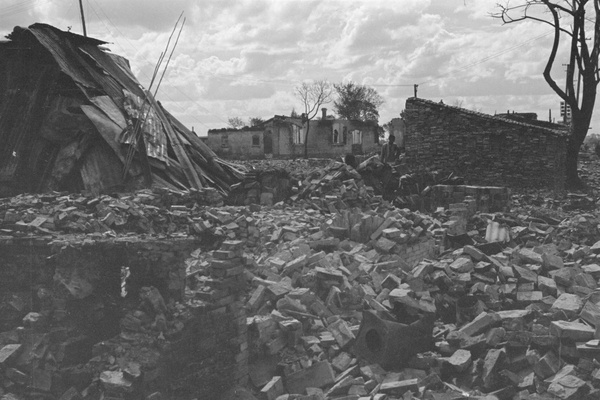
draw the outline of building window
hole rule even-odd
[[[339,133],[337,129],[334,129],[333,134],[333,144],[339,144],[340,142],[340,137]]]
[[[252,146],[260,146],[260,138],[258,134],[254,134],[252,137]]]
[[[225,135],[227,134],[221,136],[221,147],[229,147],[228,136],[229,135]]]
[[[304,130],[300,128],[300,127],[296,125],[292,125],[292,129],[293,143],[296,144],[303,144],[304,142]]]
[[[354,130],[353,132],[352,130],[353,144],[362,144],[362,132],[359,130]]]

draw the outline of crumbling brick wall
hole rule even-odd
[[[54,394],[58,397],[72,385],[71,391],[81,391],[88,385],[106,396],[143,396],[161,392],[171,399],[215,398],[236,384],[245,384],[248,374],[248,358],[245,310],[242,301],[244,279],[241,254],[242,242],[235,242],[221,252],[224,258],[213,262],[210,278],[199,287],[197,296],[184,295],[186,280],[186,259],[200,247],[213,248],[216,243],[202,237],[146,238],[131,235],[114,238],[98,238],[65,236],[54,240],[50,237],[0,238],[0,288],[3,292],[0,307],[0,324],[3,332],[22,326],[25,315],[36,315],[38,319],[27,318],[28,335],[22,335],[9,345],[22,349],[17,364],[24,383],[33,379],[32,387],[37,388],[34,376],[47,375]],[[63,335],[52,335],[58,342],[51,345],[64,350],[62,364],[38,363],[35,374],[28,376],[31,365],[23,361],[31,351],[26,346],[29,337],[44,337],[43,332],[51,326],[65,326]],[[167,328],[147,324],[142,326],[135,317],[140,311],[139,292],[149,288],[158,289],[169,306]],[[117,372],[111,364],[118,355],[130,363]],[[130,269],[125,288],[129,294],[122,299],[122,267]],[[75,364],[79,364],[86,373],[84,379],[77,375]],[[130,365],[136,365],[140,373],[131,375]],[[100,377],[99,384],[93,384],[92,377]],[[50,391],[50,384],[42,388]]]
[[[560,129],[553,130],[520,122],[512,121],[416,98],[409,98],[406,103],[404,117],[406,124],[406,132],[405,143],[407,164],[413,169],[429,169],[455,173],[464,177],[468,184],[522,187],[548,187],[556,189],[563,189],[565,180],[566,137]]]

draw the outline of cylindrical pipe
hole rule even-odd
[[[380,365],[384,368],[390,368],[402,366],[414,355],[431,349],[433,325],[435,314],[429,312],[419,320],[409,325],[382,319],[373,311],[365,311],[354,346],[355,353],[369,361]]]

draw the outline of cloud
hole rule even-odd
[[[488,15],[495,10],[495,3],[487,0],[445,1],[413,0],[171,0],[167,2],[156,0],[85,0],[85,9],[89,35],[109,42],[113,51],[129,59],[133,70],[143,85],[148,85],[158,58],[163,51],[179,13],[185,11],[186,23],[157,97],[185,124],[194,125],[198,130],[223,127],[230,116],[269,118],[275,114],[289,114],[293,108],[300,109],[300,103],[293,96],[295,86],[306,79],[328,79],[334,83],[351,80],[360,84],[373,85],[386,101],[380,110],[382,123],[398,116],[407,98],[413,96],[414,84],[418,84],[418,96],[449,103],[459,100],[465,105],[488,112],[509,109],[533,111],[543,116],[558,100],[542,76],[552,37],[548,26],[531,22],[504,25]],[[62,29],[82,33],[77,1],[33,0],[2,0],[0,7],[4,34],[9,33],[14,25],[27,26],[35,22],[45,22]],[[565,54],[562,48],[552,72],[559,85],[563,86]]]

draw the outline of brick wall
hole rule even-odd
[[[51,335],[62,342],[52,343],[56,348],[65,349],[62,363],[38,363],[36,372],[52,376],[52,392],[58,398],[72,385],[71,391],[81,392],[87,385],[102,398],[143,398],[159,392],[171,399],[215,399],[236,384],[245,385],[248,375],[248,349],[245,311],[243,302],[244,288],[243,268],[245,260],[242,256],[243,242],[222,242],[219,254],[212,262],[202,282],[184,295],[186,284],[186,259],[199,248],[214,249],[215,243],[201,237],[145,238],[135,235],[106,239],[87,236],[51,238],[18,238],[0,237],[0,288],[3,292],[0,307],[0,325],[3,332],[21,325],[23,317],[32,311],[42,314],[49,325],[37,322],[34,333],[43,332],[46,326],[64,326],[62,335]],[[140,302],[141,287],[158,289],[168,307],[165,327],[137,319],[142,310],[150,316],[147,306]],[[122,267],[128,267],[130,275],[125,286],[129,296],[121,298]],[[115,370],[114,362],[116,358],[128,361]],[[139,375],[131,374],[131,366],[138,366]],[[30,368],[27,364],[22,370],[26,379]],[[94,384],[91,378],[98,378],[100,384]],[[81,368],[73,368],[73,364],[81,364]]]
[[[225,241],[218,252],[218,257],[213,260],[208,268],[209,277],[201,280],[201,285],[193,291],[196,301],[186,303],[195,316],[187,323],[180,339],[173,343],[164,354],[164,375],[168,382],[168,393],[177,398],[217,399],[226,391],[237,385],[246,385],[248,378],[248,361],[249,357],[246,316],[244,305],[245,282],[243,274],[245,261],[242,257],[243,241]]]
[[[417,98],[409,98],[406,103],[404,117],[406,124],[406,133],[405,142],[407,163],[411,169],[429,169],[453,172],[466,178],[467,184],[524,187],[548,187],[556,189],[563,189],[565,180],[564,169],[566,153],[566,139],[563,131],[551,129],[499,118]]]

